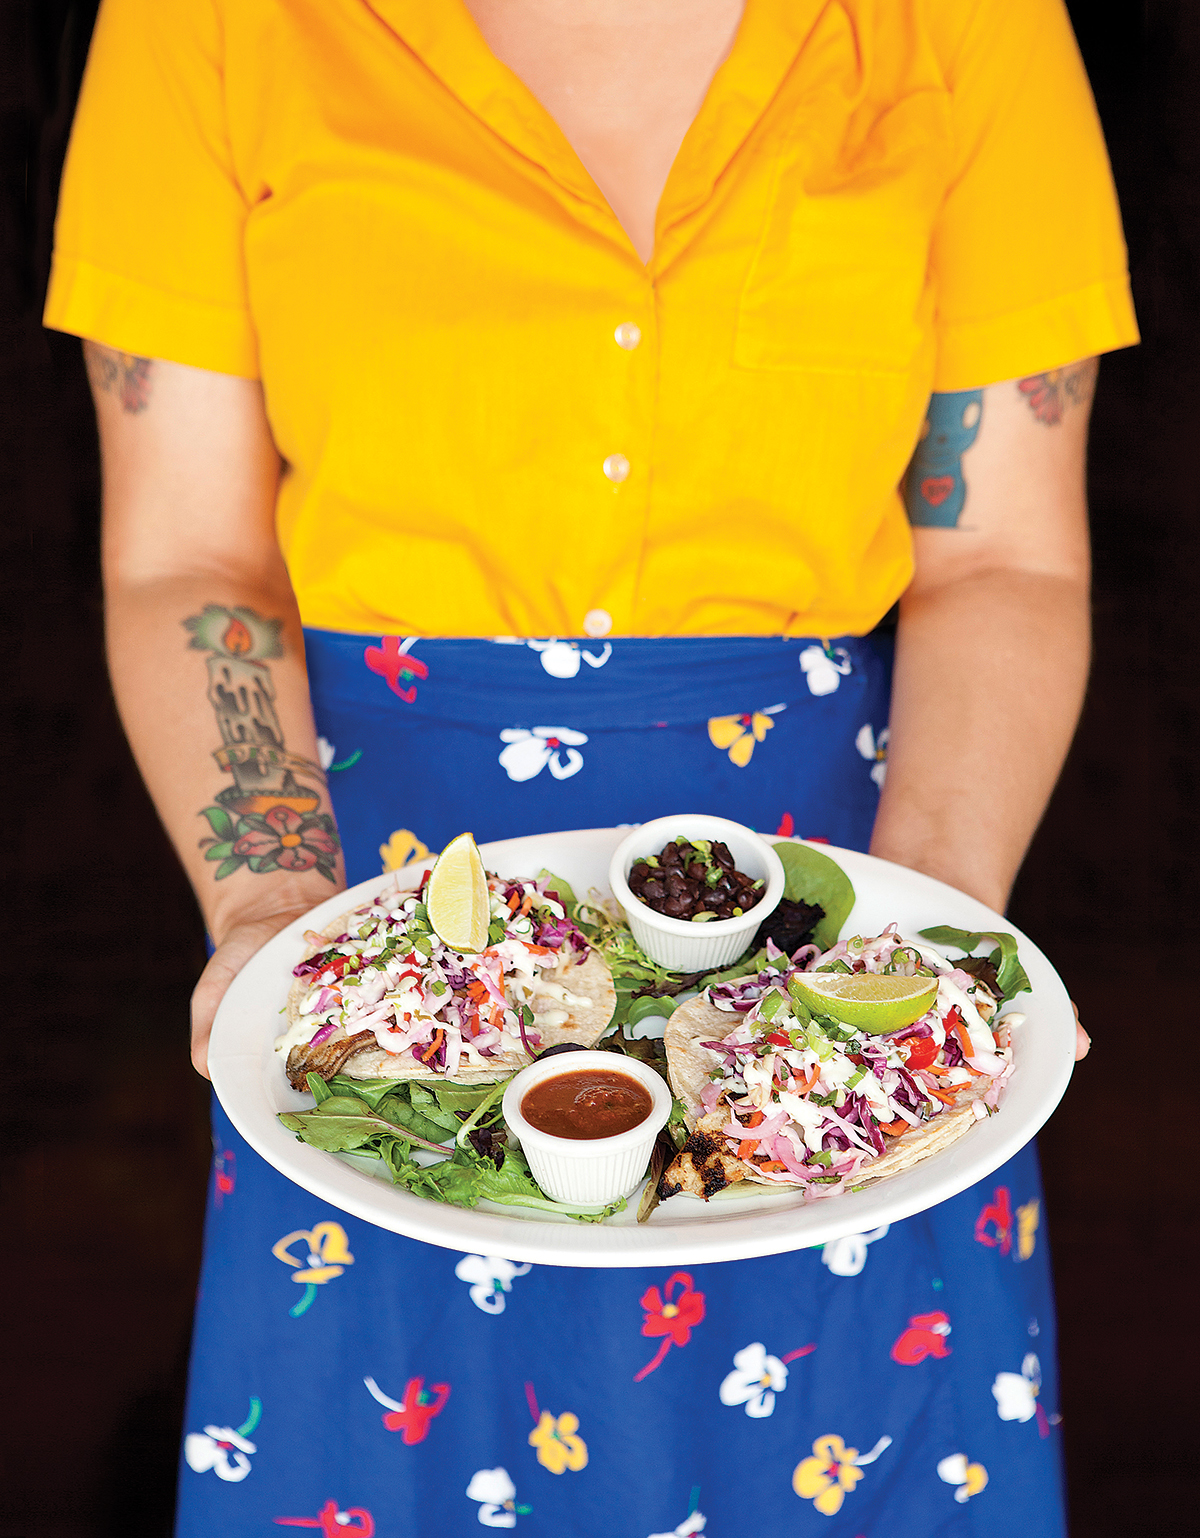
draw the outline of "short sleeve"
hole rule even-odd
[[[247,201],[237,182],[226,125],[221,22],[213,0],[104,0],[96,25],[65,166],[55,231],[55,249],[44,324],[129,352],[250,378],[258,376],[257,345],[247,303],[243,248]]]
[[[954,175],[934,236],[932,259],[937,295],[938,362],[934,387],[938,392],[972,388],[1057,367],[1086,356],[1134,344],[1138,340],[1118,204],[1094,100],[1062,0],[953,0],[939,9],[960,30],[942,41],[944,74],[952,94],[955,155]]]

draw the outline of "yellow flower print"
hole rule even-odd
[[[426,845],[413,833],[407,829],[396,829],[391,835],[387,843],[378,848],[384,872],[403,869],[408,864],[426,858],[430,852]]]
[[[577,1434],[579,1423],[577,1416],[570,1412],[565,1412],[556,1418],[548,1411],[543,1409],[536,1427],[529,1435],[529,1444],[537,1449],[537,1460],[554,1474],[562,1474],[565,1470],[580,1471],[588,1464],[588,1452],[586,1444]]]
[[[761,743],[774,724],[771,717],[787,708],[781,703],[753,713],[710,718],[708,722],[708,735],[713,745],[721,750],[728,749],[730,759],[737,767],[744,768],[749,764],[756,743]]]
[[[1034,1199],[1017,1208],[1017,1258],[1022,1261],[1029,1259],[1034,1253],[1036,1242],[1036,1235],[1039,1224],[1040,1206],[1038,1199]]]
[[[802,1498],[813,1499],[815,1508],[823,1514],[833,1516],[840,1510],[846,1494],[863,1478],[861,1466],[874,1462],[891,1443],[891,1436],[883,1436],[868,1453],[860,1455],[856,1448],[846,1447],[841,1436],[828,1434],[813,1442],[813,1455],[801,1461],[794,1470],[792,1483],[796,1494]]]
[[[354,1257],[349,1251],[347,1234],[338,1222],[328,1221],[316,1224],[311,1231],[294,1231],[273,1244],[272,1253],[276,1258],[296,1268],[292,1280],[305,1286],[305,1294],[289,1311],[290,1317],[298,1317],[307,1311],[316,1297],[317,1287],[343,1274],[345,1267],[354,1263]],[[303,1241],[307,1249],[306,1262],[291,1253],[291,1246],[297,1241]]]
[[[828,1516],[836,1515],[843,1503],[845,1492],[852,1489],[864,1475],[856,1465],[857,1449],[847,1448],[840,1436],[831,1434],[818,1438],[813,1444],[813,1454],[797,1465],[793,1475],[793,1488],[800,1498],[813,1499],[817,1510]]]

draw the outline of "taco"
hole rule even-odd
[[[593,1046],[611,1020],[617,998],[609,969],[580,933],[545,880],[507,880],[488,874],[491,922],[487,947],[477,955],[450,950],[431,928],[423,898],[427,875],[417,892],[389,890],[337,920],[321,933],[308,932],[309,952],[297,966],[287,1005],[288,1029],[274,1044],[294,1088],[303,1089],[311,1072],[326,1080],[339,1073],[360,1079],[414,1079],[485,1083],[505,1078],[548,1047],[565,1044]]]
[[[994,1109],[1012,1068],[1007,1026],[991,1029],[1001,1000],[983,981],[928,946],[904,941],[892,925],[877,938],[845,940],[822,954],[807,946],[794,962],[781,952],[757,975],[711,988],[675,1011],[665,1029],[665,1044],[672,1087],[685,1108],[691,1136],[659,1182],[662,1198],[688,1191],[705,1199],[739,1180],[802,1188],[810,1200],[898,1173],[954,1142]],[[788,979],[817,969],[937,976],[935,1001],[921,1019],[887,1034],[874,1034],[810,1012]]]

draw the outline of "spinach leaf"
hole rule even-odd
[[[1021,992],[1032,990],[1028,977],[1018,958],[1018,946],[1014,936],[1004,932],[970,932],[947,926],[936,926],[919,931],[920,935],[936,946],[953,946],[967,953],[971,952],[985,940],[993,942],[997,948],[989,957],[996,967],[1002,1002],[1006,1002]]]
[[[848,876],[830,857],[805,844],[782,842],[773,845],[783,864],[786,880],[784,896],[792,901],[803,901],[821,906],[825,915],[814,931],[814,941],[823,951],[835,945],[855,903],[855,893]]]

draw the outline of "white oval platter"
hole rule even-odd
[[[946,924],[972,931],[1003,929],[1016,935],[1033,990],[1006,1006],[1027,1016],[1014,1035],[1014,1069],[997,1114],[978,1124],[951,1147],[876,1185],[806,1204],[794,1191],[723,1194],[707,1203],[683,1194],[660,1204],[645,1224],[635,1222],[636,1194],[627,1211],[596,1225],[496,1205],[463,1210],[396,1189],[377,1160],[323,1152],[300,1141],[278,1122],[276,1113],[311,1108],[311,1099],[292,1091],[273,1046],[305,930],[322,927],[388,885],[416,885],[424,865],[377,877],[336,895],[280,932],[248,963],[229,989],[216,1018],[208,1061],[216,1093],[237,1130],[275,1169],[323,1200],[364,1220],[433,1245],[525,1262],[592,1267],[690,1265],[768,1255],[815,1246],[901,1220],[947,1199],[989,1175],[1033,1137],[1052,1113],[1068,1085],[1074,1062],[1075,1021],[1065,987],[1042,952],[1010,923],[978,901],[932,878],[858,852],[818,846],[846,870],[858,898],[842,934],[875,935],[893,920],[908,938],[924,927]],[[531,877],[544,867],[563,877],[579,897],[593,889],[607,894],[608,860],[627,827],[535,835],[481,846],[486,867],[503,875]]]

